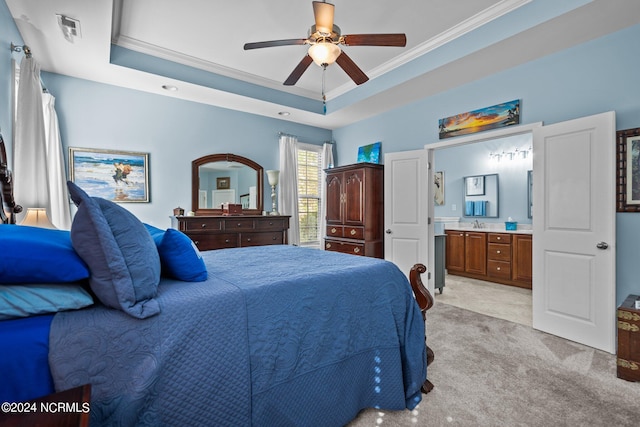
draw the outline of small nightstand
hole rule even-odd
[[[640,298],[638,295],[629,295],[617,311],[617,329],[618,339],[617,362],[617,377],[629,381],[640,381],[640,309],[635,309],[635,301]]]

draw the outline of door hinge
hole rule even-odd
[[[427,274],[427,278],[428,280],[431,279],[431,272],[428,272]]]
[[[427,224],[430,225],[431,223],[431,217],[428,217],[428,221]]]

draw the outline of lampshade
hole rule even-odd
[[[43,228],[55,229],[56,228],[50,221],[47,215],[45,208],[28,208],[25,217],[19,225],[31,226]]]
[[[328,42],[317,42],[309,47],[308,52],[309,55],[318,66],[327,65],[333,64],[341,53],[341,49],[336,45],[332,43]]]
[[[279,170],[267,170],[266,172],[268,179],[269,185],[272,186],[278,185],[279,179]]]

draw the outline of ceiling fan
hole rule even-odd
[[[315,20],[315,24],[310,28],[308,37],[301,39],[289,39],[248,43],[244,44],[244,50],[248,50],[260,48],[293,45],[310,45],[308,52],[285,81],[283,85],[295,85],[296,83],[312,62],[324,68],[336,62],[358,86],[369,80],[366,75],[345,52],[340,49],[339,45],[352,46],[385,46],[402,47],[406,46],[406,35],[401,33],[397,34],[364,34],[342,35],[339,27],[334,24],[334,5],[326,2],[312,1]]]

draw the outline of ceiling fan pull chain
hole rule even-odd
[[[322,93],[323,107],[323,111],[325,115],[326,113],[326,104],[325,85],[325,75],[327,67],[326,63],[325,65],[324,63],[322,66],[323,69],[322,74]]]

